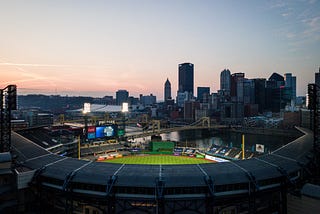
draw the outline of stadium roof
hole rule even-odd
[[[72,182],[105,185],[111,177],[116,177],[115,186],[122,187],[131,186],[149,188],[155,188],[157,180],[163,180],[165,183],[165,187],[201,187],[206,186],[206,179],[212,179],[214,185],[236,184],[266,180],[273,178],[278,178],[284,175],[299,171],[305,162],[309,151],[312,149],[312,134],[305,131],[306,135],[294,141],[271,154],[267,154],[259,157],[248,160],[229,162],[208,164],[174,165],[141,165],[121,164],[101,163],[58,156],[51,153],[21,136],[15,133],[12,134],[12,141],[13,147],[20,163],[29,168],[34,169],[43,169],[41,176],[54,178],[64,181],[72,174]]]
[[[308,183],[304,185],[301,191],[302,195],[308,196],[311,197],[318,199],[320,199],[320,187],[319,185],[315,185],[310,183]]]
[[[11,154],[8,152],[3,152],[5,153],[0,153],[0,163],[6,162],[10,162],[11,160]]]

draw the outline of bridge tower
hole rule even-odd
[[[160,123],[161,125],[160,120],[153,120],[152,123],[152,132],[154,133],[156,129],[159,134],[161,128],[160,125]]]
[[[206,125],[209,129],[211,127],[210,118],[211,117],[205,117],[201,118],[202,122],[202,126],[205,127]]]
[[[60,114],[59,116],[59,120],[60,124],[62,124],[63,125],[65,121],[65,117],[64,114]]]

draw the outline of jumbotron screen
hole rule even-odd
[[[111,137],[115,137],[117,134],[117,125],[113,124],[112,125],[96,126],[92,126],[88,127],[88,136],[87,134],[88,139],[102,138]]]

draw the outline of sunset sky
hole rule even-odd
[[[219,89],[220,72],[227,67],[232,73],[244,72],[247,78],[269,78],[274,71],[280,74],[291,73],[297,77],[297,95],[305,95],[307,84],[314,81],[314,73],[318,71],[320,64],[320,1],[314,0],[263,1],[259,0],[210,1],[198,0],[116,0],[112,1],[94,0],[36,0],[21,1],[11,0],[0,0],[0,87],[4,88],[7,84],[17,84],[19,94],[34,94],[89,95],[99,97],[110,95],[114,96],[117,89],[127,89],[132,96],[140,94],[155,94],[158,100],[163,99],[163,86],[168,77],[172,87],[172,97],[176,96],[178,76],[178,63],[190,62],[194,64],[195,89],[199,86],[209,86],[212,93]]]

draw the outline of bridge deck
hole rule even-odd
[[[203,126],[186,126],[169,128],[163,129],[159,129],[137,133],[133,133],[133,134],[128,133],[127,132],[126,137],[131,138],[138,138],[151,136],[156,134],[160,134],[173,132],[187,130],[207,129],[214,130],[223,129],[228,127],[229,126],[221,125],[214,125],[209,127]]]

